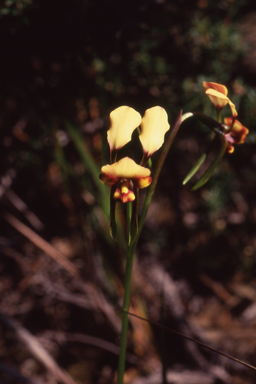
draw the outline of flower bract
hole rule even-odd
[[[232,117],[228,117],[230,118],[224,118],[224,122],[228,127],[232,127],[231,131],[229,133],[225,134],[225,136],[228,142],[228,147],[227,149],[228,153],[232,153],[234,151],[234,147],[233,144],[241,144],[245,142],[246,137],[249,132],[249,130],[241,124],[238,120],[234,120],[234,122]]]
[[[128,157],[126,157],[110,165],[106,165],[101,168],[101,172],[100,179],[105,185],[110,186],[115,186],[115,191],[113,195],[114,199],[125,203],[129,201],[133,201],[135,199],[134,188],[139,188],[139,189],[147,187],[151,183],[152,179],[150,176],[150,170],[137,164],[131,159]]]
[[[228,92],[226,87],[223,85],[217,83],[211,82],[205,82],[204,80],[203,85],[206,95],[208,95],[210,99],[214,105],[217,110],[221,110],[225,105],[229,104],[229,105],[231,109],[233,118],[235,118],[238,114],[235,108],[235,106],[227,96]]]

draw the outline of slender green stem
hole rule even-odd
[[[160,340],[161,342],[161,346],[160,351],[161,351],[162,371],[162,384],[167,384],[167,374],[166,355],[167,351],[166,350],[166,333],[164,328],[161,328],[161,336]],[[164,320],[165,316],[164,309],[164,292],[162,292],[161,297],[161,306],[160,319],[163,326],[164,326]]]
[[[118,377],[117,384],[123,384],[123,379],[125,368],[125,362],[127,341],[128,323],[128,314],[130,302],[130,290],[132,270],[135,254],[136,247],[146,216],[152,197],[154,193],[158,178],[163,165],[170,148],[181,124],[184,120],[193,114],[186,114],[182,116],[182,111],[181,111],[163,147],[157,163],[152,182],[149,188],[144,204],[140,218],[139,222],[139,226],[137,236],[133,243],[127,247],[127,256],[125,276],[124,293],[123,307],[122,320],[122,326],[120,348],[119,362],[118,369]],[[129,208],[127,208],[127,225],[130,219],[129,216]]]
[[[128,314],[130,302],[130,292],[131,280],[132,270],[134,259],[135,253],[132,253],[132,247],[127,247],[127,256],[125,276],[124,292],[122,320],[122,326],[120,346],[119,362],[118,369],[118,377],[117,384],[123,384],[123,378],[125,370],[125,366],[126,350],[127,343],[128,321]]]
[[[222,123],[222,116],[221,115],[222,109],[217,109],[217,119],[218,123]]]
[[[127,244],[129,245],[131,241],[131,225],[132,209],[132,202],[128,202],[126,205],[126,212],[127,220],[126,218],[127,228]]]

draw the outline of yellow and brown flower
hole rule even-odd
[[[238,114],[236,110],[235,106],[227,96],[228,92],[226,87],[223,85],[216,83],[203,81],[203,85],[206,95],[208,95],[210,99],[214,105],[217,111],[223,110],[221,109],[228,104],[230,104],[229,105],[231,109],[233,118],[237,117]]]
[[[230,117],[228,118],[224,118],[224,124],[232,130],[229,133],[225,134],[225,136],[228,142],[228,147],[227,149],[228,153],[232,153],[234,150],[234,144],[243,144],[245,141],[246,137],[249,132],[250,131],[237,120],[233,120],[233,119],[234,118]]]
[[[152,179],[150,176],[150,170],[137,164],[129,157],[125,157],[115,163],[106,165],[101,168],[100,180],[107,186],[115,187],[115,190],[113,194],[114,199],[123,203],[126,203],[135,199],[134,188],[142,189],[150,185]]]
[[[101,170],[100,179],[107,186],[115,187],[111,194],[113,199],[124,203],[135,200],[135,190],[147,187],[151,183],[150,170],[144,166],[155,151],[161,147],[164,141],[164,136],[170,126],[168,122],[168,117],[166,112],[162,107],[158,106],[148,109],[142,119],[140,114],[132,108],[127,106],[121,106],[112,111],[110,115],[110,127],[107,133],[107,137],[110,149],[110,164],[103,166]],[[133,131],[141,125],[141,131],[139,137],[143,150],[143,156],[141,165],[136,164],[131,158],[126,157],[116,162],[117,153],[122,147],[130,141]]]

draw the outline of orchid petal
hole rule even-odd
[[[144,117],[143,116],[141,123],[141,133],[139,137],[144,151],[147,155],[149,157],[156,151],[161,147],[164,141],[164,137],[165,133],[169,130],[170,126],[168,122],[168,117],[166,111],[161,106],[157,106],[146,110]]]
[[[136,111],[132,108],[127,106],[122,106],[117,108],[110,113],[110,120],[111,124],[107,134],[108,141],[111,151],[116,151],[123,147],[127,143],[131,140],[131,136],[133,131],[140,125],[141,121],[141,115]]]
[[[212,82],[208,82],[204,81],[203,83],[203,87],[205,91],[205,92],[209,89],[213,89],[221,93],[226,96],[227,96],[228,92],[227,88],[224,85]]]
[[[232,116],[228,118],[224,118],[224,123],[229,127],[233,126],[232,127],[231,131],[226,135],[228,139],[231,143],[231,147],[233,143],[236,144],[243,144],[245,141],[247,134],[248,136],[249,131],[246,127],[241,124],[238,120],[233,120]],[[229,150],[229,153],[231,153],[234,151],[230,152]]]
[[[214,89],[208,89],[205,91],[206,95],[208,95],[210,99],[213,103],[216,108],[222,108],[229,102],[229,98],[227,96],[220,92]]]
[[[135,187],[140,189],[148,187],[151,183],[152,182],[152,178],[149,176],[147,177],[143,177],[136,179],[132,180],[134,181],[134,185]]]
[[[106,176],[110,179],[116,180],[119,179],[138,179],[150,176],[150,170],[137,164],[131,159],[128,157],[126,157],[110,165],[106,165],[101,168],[102,175],[106,175],[101,177],[102,182],[103,180]]]
[[[232,116],[235,118],[238,114],[235,108],[235,106],[227,96],[228,90],[227,92],[227,88],[224,85],[216,83],[210,82],[203,82],[203,86],[206,94],[206,96],[207,94],[214,105],[216,109],[222,109],[228,103],[230,107],[232,112]]]
[[[101,182],[107,186],[111,186],[110,187],[117,183],[118,179],[117,177],[112,177],[112,176],[105,173],[101,173],[99,177]]]
[[[227,118],[224,118],[224,122],[227,126],[231,126],[232,123],[232,129],[230,133],[231,135],[234,139],[236,144],[240,144],[244,143],[245,140],[247,135],[249,132],[250,131],[237,120],[234,121],[234,123],[233,124],[233,119],[231,117]]]

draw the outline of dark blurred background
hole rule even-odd
[[[256,365],[256,257],[256,204],[255,199],[256,177],[256,144],[255,121],[256,99],[256,6],[254,0],[141,0],[72,0],[8,0],[0,2],[0,167],[1,171],[0,264],[0,332],[0,375],[5,383],[65,383],[58,373],[60,367],[67,372],[67,383],[94,383],[113,383],[116,371],[120,325],[120,313],[118,309],[122,301],[123,268],[125,260],[123,249],[113,242],[108,233],[108,189],[98,182],[99,168],[109,161],[106,134],[111,110],[121,105],[129,105],[141,113],[158,104],[167,110],[171,126],[180,112],[201,111],[215,118],[215,109],[203,92],[202,81],[210,81],[225,84],[239,113],[238,120],[251,131],[245,144],[236,147],[233,154],[225,156],[209,182],[196,192],[191,191],[194,180],[186,186],[182,186],[183,179],[204,151],[210,138],[209,130],[193,118],[183,124],[165,163],[138,247],[132,290],[132,309],[137,314],[183,332]],[[162,362],[170,382],[185,383],[201,383],[253,383],[255,374],[250,371],[175,337],[162,337],[161,330],[132,318],[128,349],[131,355],[127,365],[127,383],[166,383],[161,375]],[[19,335],[17,327],[23,327],[54,358],[56,366],[52,369],[33,352]],[[36,234],[47,243],[43,246]],[[229,111],[227,106],[223,112],[228,117]]]

